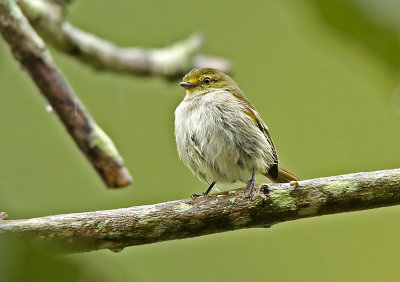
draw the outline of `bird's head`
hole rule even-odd
[[[213,91],[223,89],[231,91],[239,88],[234,81],[226,74],[219,70],[211,68],[204,68],[200,69],[194,69],[184,76],[183,81],[178,84],[186,89],[186,100],[197,96],[206,94]]]

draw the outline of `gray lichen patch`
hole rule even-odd
[[[93,142],[92,146],[97,146],[116,162],[122,162],[122,159],[117,150],[114,144],[110,138],[108,136],[98,125],[94,124],[93,123],[93,127],[92,138]]]
[[[351,184],[351,185],[346,188],[345,187],[345,192],[350,193],[357,192],[359,191],[359,187],[353,184]]]
[[[217,199],[213,201],[211,201],[211,204],[215,205],[218,204],[218,199]]]
[[[26,38],[20,38],[20,40],[23,40],[25,44],[31,46],[30,50],[37,51],[38,49],[42,52],[45,48],[45,45],[43,41],[36,33],[32,32],[32,28],[31,27],[26,20],[22,12],[18,6],[14,1],[6,1],[9,9],[9,14],[15,21],[19,22],[21,30],[23,30],[26,36],[27,35],[31,41],[27,41]],[[2,16],[0,20],[2,21],[4,20],[4,16]]]
[[[18,19],[23,18],[23,15],[19,8],[17,8],[17,5],[10,1],[5,1],[8,2],[7,5],[9,6],[10,12],[10,16],[18,20]],[[2,1],[2,2],[6,2],[4,1]]]
[[[186,212],[186,211],[191,209],[192,207],[193,206],[186,203],[181,203],[175,207],[175,211],[182,213],[182,212]]]
[[[351,192],[356,192],[359,188],[352,183],[348,181],[334,181],[325,186],[324,186],[321,188],[325,191],[324,192],[330,193],[335,196],[338,196],[342,194],[342,193]]]
[[[136,209],[133,213],[133,215],[136,217],[140,219],[147,217],[149,214],[154,213],[158,211],[158,208],[155,206],[149,205],[145,205],[147,206],[141,206],[141,210],[138,213]]]
[[[106,227],[109,221],[110,220],[103,220],[105,221],[100,221],[97,226],[98,229],[101,230],[105,227]]]
[[[273,203],[281,208],[290,209],[294,206],[294,199],[291,195],[290,190],[285,190],[281,189],[283,190],[272,190],[270,191],[269,196]]]
[[[95,223],[95,221],[93,220],[89,220],[85,221],[83,224],[82,222],[82,227],[85,229],[91,229],[92,227]],[[80,224],[78,221],[77,226],[80,226]]]

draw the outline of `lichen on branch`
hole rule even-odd
[[[208,234],[247,228],[265,228],[281,222],[315,216],[360,210],[400,204],[400,169],[349,174],[299,181],[299,186],[290,186],[290,184],[264,184],[257,186],[257,193],[252,201],[242,188],[195,199],[187,199],[150,205],[100,211],[49,216],[29,219],[0,221],[0,234],[31,239],[50,248],[60,248],[66,252],[83,252],[104,249],[121,250],[125,247],[199,236]]]

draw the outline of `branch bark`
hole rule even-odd
[[[62,74],[57,68],[51,56],[42,40],[34,31],[20,9],[13,0],[0,0],[0,33],[9,45],[16,60],[18,60],[30,76],[56,113],[75,142],[96,170],[108,187],[114,188],[119,187],[123,187],[132,182],[132,178],[123,163],[123,159],[119,154],[112,141],[95,122],[75,94]]]
[[[204,41],[204,37],[196,33],[187,39],[176,43],[169,47],[157,49],[149,49],[138,47],[120,47],[109,41],[100,38],[94,35],[77,28],[65,20],[65,3],[60,4],[51,0],[33,1],[35,0],[19,0],[18,4],[28,19],[43,38],[61,51],[73,56],[79,60],[97,69],[140,75],[160,75],[172,78],[185,74],[192,68],[212,67],[220,69],[225,72],[231,72],[231,66],[229,62],[221,58],[199,55],[197,55]]]
[[[150,205],[101,211],[58,215],[30,219],[14,220],[0,220],[0,234],[32,238],[42,244],[53,247],[59,247],[68,252],[82,252],[102,249],[121,250],[125,247],[170,240],[194,237],[208,234],[247,228],[269,227],[277,223],[314,216],[353,211],[400,204],[400,169],[358,173],[313,179],[298,182],[299,186],[291,186],[287,184],[264,184],[258,186],[256,197],[252,201],[243,193],[243,189],[239,189],[199,198],[195,200],[187,199]]]

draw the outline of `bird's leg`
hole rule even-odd
[[[246,186],[244,190],[245,192],[248,188],[249,190],[249,196],[251,197],[255,191],[256,190],[255,181],[255,171],[253,167],[253,169],[252,176],[250,180],[248,181]]]
[[[205,192],[203,192],[203,195],[208,195],[209,193],[216,183],[214,180]]]
[[[191,196],[192,200],[193,199],[200,196],[204,196],[208,195],[211,190],[216,183],[217,182],[213,181],[206,191],[201,194],[199,194],[193,193]]]

